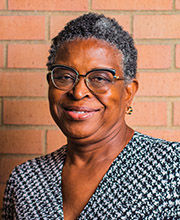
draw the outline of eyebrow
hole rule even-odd
[[[104,67],[106,66],[97,66],[99,67],[95,67],[88,71],[87,72],[94,70],[105,69],[107,69],[115,71],[115,69],[111,67],[106,67],[108,66]],[[51,69],[52,71],[52,68],[60,66],[64,67],[62,66],[66,67],[76,70],[78,72],[79,72],[75,67],[62,64],[53,64]]]

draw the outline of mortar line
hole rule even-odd
[[[175,5],[176,0],[173,0],[172,3],[172,9],[173,11],[176,10]]]
[[[5,9],[8,10],[8,0],[6,0],[5,5]]]
[[[7,68],[8,66],[8,46],[7,42],[4,46],[4,68]]]
[[[134,32],[134,15],[131,15],[130,18],[130,29],[131,33],[130,33],[133,38]],[[134,40],[134,42],[135,42],[135,41]]]
[[[101,9],[103,10],[93,10],[93,12],[98,13],[119,14],[124,14],[128,15],[126,14],[135,15],[179,15],[179,10],[174,11],[170,10],[119,10],[121,9],[115,10],[105,10]]]
[[[172,127],[172,101],[168,101],[167,104],[167,128]]]
[[[48,41],[49,43],[50,37],[50,24],[51,16],[49,15],[47,15],[45,19],[46,19],[45,22],[46,20],[45,24],[46,30],[45,35],[46,33],[46,39],[45,37],[46,41]]]
[[[154,131],[156,130],[163,131],[161,130],[166,130],[179,131],[180,127],[176,126],[166,127],[168,126],[158,126],[160,127],[154,126],[149,127],[151,126],[138,126],[134,125],[133,128],[136,129],[143,129],[148,130],[149,128]]]
[[[174,102],[172,102],[172,113],[171,117],[172,121],[172,125],[174,126]]]
[[[88,11],[92,11],[92,0],[88,0]]]
[[[54,124],[55,125],[51,124],[53,125],[35,125],[19,124],[20,125],[16,124],[5,124],[1,126],[0,125],[0,130],[5,130],[3,129],[10,130],[46,130],[44,129],[51,130],[56,130],[57,128],[58,127]]]
[[[173,50],[172,59],[174,69],[178,69],[176,66],[176,50],[177,44],[174,44]]]

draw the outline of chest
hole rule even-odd
[[[28,177],[23,183],[16,186],[15,195],[15,205],[18,217],[24,219],[28,216],[32,219],[59,219],[64,220],[63,215],[65,216],[65,220],[70,219],[75,219],[78,215],[80,219],[131,219],[133,217],[137,219],[173,219],[172,216],[176,218],[178,207],[176,204],[178,204],[176,189],[175,187],[178,183],[172,178],[172,183],[165,184],[163,180],[163,174],[159,173],[159,169],[157,166],[158,175],[154,175],[154,173],[150,172],[136,162],[130,164],[130,160],[119,160],[113,164],[103,178],[103,172],[98,173],[102,168],[94,169],[86,175],[84,171],[78,172],[66,170],[70,177],[64,173],[61,176],[60,168],[48,170],[44,171],[44,175],[36,176],[36,178]],[[146,162],[147,167],[151,168],[151,164]],[[37,174],[39,175],[42,171],[38,170]],[[147,162],[149,157],[145,158]],[[152,171],[156,170],[155,166]]]
[[[103,177],[107,171],[109,167],[110,163],[109,165],[105,164],[105,165],[100,168],[101,167],[94,167],[94,169],[64,169],[62,176],[62,185],[63,205],[64,219],[69,220],[77,218],[84,208],[96,190]]]

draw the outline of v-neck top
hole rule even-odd
[[[132,138],[120,154],[115,159],[102,179],[95,191],[78,217],[79,220],[88,219],[96,220],[101,219],[120,219],[124,220],[131,219],[178,219],[180,216],[180,211],[179,207],[180,203],[178,189],[179,185],[179,157],[180,143],[174,142],[170,142],[160,139],[153,138],[135,131]],[[63,220],[63,203],[61,187],[61,176],[68,146],[64,146],[53,153],[30,160],[16,167],[11,174],[7,184],[4,197],[3,214],[3,219],[50,219]]]

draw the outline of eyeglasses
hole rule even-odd
[[[90,71],[89,71],[84,75],[79,74],[76,70],[68,66],[60,65],[54,65],[51,71],[48,75],[51,75],[51,79],[53,84],[56,88],[61,90],[68,91],[72,89],[79,81],[79,76],[85,77],[85,83],[86,85],[92,92],[97,93],[104,93],[108,90],[109,90],[116,80],[124,80],[124,78],[120,78],[120,77],[115,75],[116,71],[113,69],[106,68],[94,69]]]

